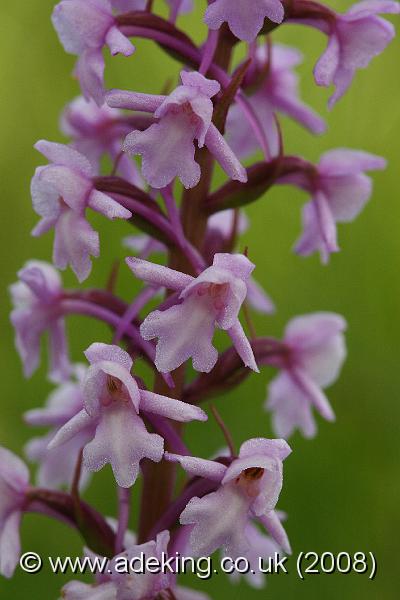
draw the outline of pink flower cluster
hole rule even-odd
[[[149,0],[62,0],[54,8],[52,22],[66,51],[78,56],[75,72],[83,93],[63,110],[60,129],[69,139],[68,144],[40,141],[34,146],[50,163],[37,168],[31,183],[33,209],[41,218],[32,233],[36,237],[54,229],[53,264],[29,259],[10,288],[16,345],[27,378],[39,367],[42,336],[47,335],[48,377],[56,386],[43,407],[24,413],[28,426],[49,428],[46,434],[30,440],[24,449],[28,460],[38,464],[36,484],[31,484],[27,466],[10,451],[0,447],[0,573],[11,578],[21,554],[20,523],[24,514],[34,511],[65,522],[81,533],[87,556],[103,555],[109,558],[107,574],[98,574],[92,585],[73,580],[62,589],[62,598],[89,600],[205,600],[207,595],[177,585],[177,574],[119,574],[116,561],[141,554],[155,558],[176,552],[193,557],[209,555],[218,550],[232,557],[243,556],[257,566],[257,553],[267,556],[292,552],[281,511],[277,507],[283,483],[283,462],[292,451],[286,440],[297,428],[307,439],[316,435],[315,412],[329,422],[336,418],[324,390],[336,381],[346,356],[345,318],[332,312],[317,312],[291,318],[281,339],[260,335],[252,324],[251,309],[265,315],[276,311],[272,300],[253,276],[255,266],[237,240],[250,226],[244,207],[276,185],[295,186],[309,196],[302,213],[302,231],[294,250],[303,257],[318,252],[325,264],[338,249],[337,223],[354,221],[372,195],[372,181],[367,172],[385,168],[385,159],[366,152],[341,148],[324,153],[318,164],[286,153],[279,119],[289,117],[315,135],[325,132],[325,121],[300,99],[296,68],[302,60],[299,50],[275,43],[274,30],[289,23],[313,27],[327,36],[329,44],[314,69],[316,84],[335,87],[331,107],[345,94],[358,68],[364,68],[394,37],[394,27],[377,15],[399,13],[399,3],[389,0],[364,0],[341,15],[312,0],[210,0],[203,16],[209,35],[199,48],[177,25],[180,15],[193,10],[192,0],[167,0],[169,19],[162,18]],[[130,39],[149,39],[182,62],[171,91],[158,94],[105,88],[103,48],[128,57],[136,51]],[[237,445],[214,405],[209,415],[199,404],[237,387],[247,376],[273,367],[278,372],[267,387],[265,408],[271,415],[273,438],[255,437]],[[130,252],[120,270],[130,279],[136,293],[127,300],[117,295],[114,271],[106,288],[64,289],[59,272],[70,265],[80,283],[91,274],[91,257],[100,257],[99,236],[89,221],[92,210],[119,224],[114,229]],[[120,509],[114,526],[82,497],[93,475],[110,464]],[[91,343],[76,363],[69,354],[66,325],[72,315],[100,320],[112,329],[112,338]],[[190,436],[183,436],[183,424],[198,420],[205,431],[212,412],[227,448],[211,458],[193,456]],[[132,491],[139,476],[142,480],[142,496],[137,535],[128,531]],[[189,476],[182,490],[174,491],[175,473],[179,466]],[[256,587],[264,586],[264,577],[256,567],[246,580]],[[213,175],[215,168],[221,168],[227,181],[219,188]],[[247,58],[234,64],[234,48],[240,43]],[[109,172],[102,169],[105,155],[113,165]],[[137,50],[132,68],[146,58]],[[132,225],[141,233],[126,235]],[[244,398],[243,411],[252,410]]]

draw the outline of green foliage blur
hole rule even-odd
[[[339,146],[362,149],[387,157],[389,169],[376,175],[373,199],[355,223],[338,227],[341,252],[333,257],[328,267],[321,266],[317,257],[302,260],[290,250],[300,230],[300,210],[305,197],[291,188],[280,187],[246,210],[252,224],[241,243],[257,266],[256,276],[275,300],[279,312],[274,317],[253,316],[260,334],[280,335],[287,320],[295,315],[321,310],[337,311],[348,319],[348,358],[339,381],[327,392],[338,418],[334,425],[319,421],[318,437],[309,442],[296,435],[290,440],[294,453],[285,462],[285,484],[278,507],[288,513],[287,527],[295,556],[301,551],[373,551],[379,566],[374,582],[363,575],[311,575],[302,583],[295,574],[295,559],[289,561],[290,574],[270,576],[265,590],[255,591],[243,582],[233,588],[222,574],[204,584],[193,578],[193,586],[208,592],[215,599],[263,598],[392,600],[398,598],[399,470],[399,394],[400,214],[398,183],[400,122],[399,38],[365,71],[359,72],[349,92],[329,114],[325,107],[329,92],[315,86],[311,70],[326,41],[317,31],[296,26],[284,26],[272,38],[301,48],[306,59],[300,70],[303,97],[329,121],[328,134],[316,139],[295,124],[284,121],[285,150],[315,160],[326,150]],[[0,47],[1,91],[0,97],[1,133],[1,345],[2,417],[0,427],[0,443],[21,454],[24,443],[35,434],[22,423],[22,412],[42,404],[51,388],[45,379],[44,367],[28,382],[23,378],[10,324],[7,286],[16,279],[16,272],[28,258],[51,259],[52,233],[36,240],[29,236],[36,219],[31,208],[29,185],[35,167],[44,160],[31,146],[40,138],[63,142],[58,126],[61,108],[80,92],[71,74],[74,58],[63,52],[49,20],[54,0],[35,2],[2,2]],[[107,59],[107,86],[159,93],[167,79],[179,72],[179,66],[149,42],[135,41],[138,50],[134,57]],[[271,435],[269,416],[262,411],[267,381],[274,373],[264,370],[232,393],[216,402],[238,445],[248,437]],[[43,517],[27,515],[22,528],[23,549],[37,552],[43,556],[81,556],[82,546],[76,533]],[[36,576],[17,571],[13,581],[0,580],[0,600],[50,600],[58,598],[61,586],[71,577],[51,574],[47,566]],[[129,225],[95,220],[101,234],[101,258],[95,262],[89,285],[103,286],[115,258],[125,257],[120,238],[130,233]],[[82,351],[94,340],[110,342],[110,331],[85,319],[73,318],[68,322],[73,359],[82,361]],[[108,467],[95,477],[85,497],[107,515],[116,515],[115,487]],[[207,457],[223,445],[223,439],[212,418],[209,423],[188,428],[187,436],[194,453]],[[181,19],[180,23],[200,42],[206,32],[200,18],[206,2],[197,0],[195,14]],[[127,269],[122,265],[118,291],[129,301],[138,289]],[[132,525],[135,529],[140,485],[135,486]],[[64,276],[65,286],[77,285],[69,270]]]

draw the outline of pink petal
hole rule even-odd
[[[80,153],[69,146],[62,144],[46,141],[48,140],[39,140],[34,146],[34,148],[44,155],[49,161],[59,165],[65,166],[78,171],[86,177],[90,177],[93,175],[90,163],[85,156]]]
[[[19,531],[21,520],[21,513],[17,510],[10,514],[10,515],[2,525],[2,528],[0,534],[0,572],[4,577],[11,578],[19,562],[21,552],[20,537]]]
[[[144,390],[140,390],[140,409],[146,411],[181,422],[189,422],[195,420],[202,421],[206,421],[208,417],[204,411],[198,407],[187,403]]]
[[[231,339],[235,348],[246,367],[248,367],[259,374],[259,370],[255,360],[254,354],[251,346],[245,334],[242,326],[238,320],[234,326],[230,328],[227,332]]]
[[[105,40],[106,44],[109,46],[112,56],[120,53],[127,57],[133,54],[135,50],[135,48],[127,37],[123,35],[117,27],[111,27],[107,33]]]
[[[218,253],[214,255],[213,266],[226,270],[234,275],[238,278],[246,282],[248,281],[251,274],[255,268],[255,264],[253,263],[243,254]]]
[[[191,188],[198,184],[200,177],[200,168],[195,159],[195,149],[194,142],[196,125],[190,125],[188,117],[181,113],[175,114],[168,112],[159,122],[152,125],[145,131],[135,131],[128,135],[124,143],[124,150],[129,154],[142,156],[142,173],[147,182],[153,187],[159,189],[165,187],[178,176],[185,188]]]
[[[61,269],[65,269],[69,263],[81,283],[89,276],[91,269],[91,263],[90,256],[99,257],[99,236],[85,219],[71,210],[65,210],[58,220],[55,229],[55,236],[53,254],[53,260],[56,266]]]
[[[82,214],[86,207],[89,194],[92,188],[92,181],[83,176],[81,172],[59,164],[54,164],[41,169],[35,175],[32,181],[31,187],[33,206],[36,212],[42,216],[48,218],[56,218],[61,214],[62,208],[61,200],[72,209]]]
[[[99,361],[90,366],[87,372],[83,388],[84,404],[86,411],[93,416],[97,415],[101,407],[102,396],[106,387],[106,378],[101,376],[102,374],[109,375],[114,378],[120,380],[128,394],[137,413],[139,409],[140,397],[140,392],[135,380],[131,375],[129,371],[120,364],[112,361]]]
[[[50,364],[49,369],[49,376],[50,380],[57,383],[65,381],[71,375],[71,366],[69,358],[68,346],[65,323],[64,319],[59,318],[48,325],[48,330],[49,360]]]
[[[109,196],[97,190],[93,190],[90,195],[88,205],[94,210],[102,214],[108,218],[112,220],[118,218],[123,219],[127,219],[131,218],[132,214],[131,212],[123,207]]]
[[[201,298],[192,295],[180,305],[176,305],[163,312],[159,311],[152,312],[143,322],[140,329],[142,337],[147,340],[159,338],[156,349],[156,356],[155,363],[159,372],[169,372],[174,370],[192,356],[194,369],[203,372],[209,372],[214,367],[219,354],[212,344],[215,316],[209,312],[208,305],[203,303]]]
[[[167,97],[163,95],[146,94],[116,89],[114,89],[107,91],[105,98],[107,103],[110,107],[153,113],[158,109]]]
[[[270,511],[265,515],[260,518],[260,520],[266,528],[267,530],[276,542],[287,554],[291,554],[291,548],[290,543],[285,530],[282,525],[276,511]]]
[[[210,98],[218,94],[221,89],[221,84],[217,81],[208,79],[198,72],[182,71],[180,74],[182,82],[185,86],[193,87],[198,89],[200,93]]]
[[[101,50],[95,49],[88,49],[83,52],[78,61],[75,68],[75,74],[79,80],[84,97],[88,100],[92,97],[98,106],[102,106],[104,102],[104,73],[105,65],[103,56]]]
[[[23,493],[26,489],[28,485],[30,477],[28,468],[20,458],[6,448],[0,446],[0,478],[5,481],[8,486],[17,493]]]
[[[139,472],[139,463],[145,457],[157,463],[162,459],[164,442],[158,434],[149,434],[146,429],[141,418],[137,416],[133,410],[120,405],[111,406],[104,410],[96,430],[95,438],[84,448],[84,465],[91,471],[98,471],[108,463],[110,463],[117,483],[120,487],[131,487],[135,482]]]
[[[274,303],[258,282],[252,277],[247,283],[247,300],[251,307],[260,312],[266,314],[273,314],[276,310]]]
[[[171,462],[176,462],[180,463],[182,467],[188,474],[208,479],[212,481],[221,482],[227,469],[227,467],[221,463],[214,461],[188,456],[183,456],[167,452],[165,452],[164,457],[167,460]]]
[[[285,332],[285,340],[291,347],[296,356],[296,360],[318,385],[325,387],[332,384],[337,378],[346,356],[346,350],[343,332],[346,328],[346,323],[342,316],[332,313],[325,313],[321,312],[297,317],[289,322]]]
[[[359,172],[385,169],[387,165],[387,161],[382,157],[362,151],[343,148],[338,148],[325,153],[321,156],[318,168],[319,172],[324,178],[328,176],[337,177],[345,175],[355,175]]]
[[[207,556],[211,554],[218,548],[223,548],[228,556],[235,557],[239,555],[248,548],[248,542],[245,535],[245,530],[248,519],[248,500],[232,486],[221,486],[218,490],[201,498],[195,497],[190,500],[180,517],[181,525],[194,525],[190,538],[190,549],[194,556]]]
[[[340,49],[339,42],[335,34],[329,38],[327,48],[318,61],[314,69],[314,75],[317,85],[328,87],[333,83],[334,77],[339,65],[340,55]]]
[[[133,365],[133,361],[130,355],[119,346],[101,343],[92,343],[84,353],[88,361],[92,364],[101,361],[109,361],[118,363],[127,370],[130,371]]]
[[[50,442],[47,448],[50,450],[59,446],[66,443],[83,430],[93,425],[93,418],[84,410],[82,410],[78,413],[59,430]]]
[[[153,263],[133,257],[129,257],[125,260],[128,266],[137,278],[151,285],[165,287],[172,290],[181,291],[195,279],[191,276],[158,264]]]
[[[252,438],[246,441],[241,445],[239,455],[241,457],[248,457],[256,454],[261,455],[265,455],[282,461],[288,457],[292,451],[287,442],[283,439]]]
[[[252,0],[250,5],[249,0],[236,0],[234,5],[230,0],[217,0],[208,7],[205,16],[205,23],[212,29],[219,29],[224,21],[228,22],[230,29],[235,36],[244,41],[251,42],[254,40],[262,28],[265,18],[267,17],[274,22],[279,23],[283,20],[284,12],[282,4],[277,0]]]
[[[102,47],[107,30],[112,26],[113,20],[110,3],[106,0],[85,0],[85,3],[78,0],[63,0],[55,6],[52,16],[52,22],[66,51],[75,54],[80,54],[87,47]]]
[[[225,172],[230,178],[244,183],[247,182],[247,172],[233,152],[224,138],[215,126],[211,123],[205,138],[205,144],[221,166]]]
[[[265,404],[265,408],[272,412],[272,425],[274,433],[287,439],[291,436],[294,430],[298,428],[306,438],[311,438],[315,436],[316,432],[316,425],[312,413],[312,407],[309,399],[292,380],[286,372],[282,372],[270,382],[268,390],[268,400]]]
[[[307,373],[299,369],[291,370],[291,376],[296,385],[298,385],[300,389],[309,399],[321,415],[322,417],[331,422],[335,420],[335,415],[329,402],[325,395],[315,382],[309,377]]]

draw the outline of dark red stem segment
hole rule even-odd
[[[45,509],[41,512],[49,511],[52,515],[57,516],[63,521],[67,521],[79,531],[88,547],[94,552],[102,556],[106,556],[110,558],[114,557],[115,538],[115,534],[102,515],[87,503],[80,501],[79,510],[77,512],[75,499],[69,494],[63,492],[39,488],[32,488],[27,495],[27,506],[26,511],[36,511],[41,506]]]

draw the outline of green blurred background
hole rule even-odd
[[[371,599],[398,599],[399,477],[399,302],[400,212],[398,191],[400,118],[399,39],[365,71],[359,72],[350,90],[330,115],[325,108],[328,92],[315,86],[311,69],[326,42],[316,31],[290,26],[277,31],[273,38],[300,47],[306,56],[302,71],[302,97],[328,119],[329,132],[316,139],[293,124],[284,122],[286,150],[316,160],[323,151],[340,146],[364,149],[388,157],[389,169],[376,175],[373,199],[355,223],[339,227],[341,252],[324,268],[316,257],[304,260],[294,255],[290,249],[300,230],[300,210],[305,197],[290,188],[277,188],[247,210],[252,224],[243,241],[257,266],[256,274],[278,305],[276,317],[254,317],[259,333],[279,335],[290,316],[318,310],[334,310],[347,317],[349,357],[338,383],[327,392],[337,415],[336,425],[319,422],[319,435],[309,442],[296,435],[290,440],[294,451],[285,464],[285,486],[278,506],[289,514],[287,525],[295,556],[299,551],[373,551],[379,566],[374,582],[361,575],[311,575],[303,583],[296,577],[294,561],[290,562],[290,575],[270,576],[266,590],[256,592],[244,583],[232,588],[221,574],[205,585],[193,580],[193,586],[207,590],[214,598],[246,598]],[[8,316],[10,308],[6,287],[15,280],[15,273],[28,258],[50,259],[52,235],[33,240],[29,233],[36,220],[30,206],[29,182],[34,169],[43,159],[31,148],[39,137],[61,142],[58,124],[60,110],[79,90],[70,75],[75,58],[64,53],[50,24],[53,0],[37,2],[2,3],[0,11],[2,26],[0,61],[2,78],[1,93],[1,281],[1,355],[3,413],[0,428],[0,442],[18,453],[32,434],[22,423],[21,416],[25,410],[42,404],[50,388],[44,377],[44,367],[29,382],[23,379]],[[107,86],[159,93],[167,77],[177,73],[179,66],[148,42],[138,42],[135,57],[108,59]],[[265,371],[251,378],[238,390],[217,403],[238,444],[248,437],[271,434],[269,418],[262,410],[266,384],[273,372]],[[79,536],[62,525],[29,515],[23,520],[23,548],[44,555],[81,555]],[[25,575],[18,570],[12,582],[0,580],[0,599],[56,599],[66,577],[44,570],[38,575]],[[119,240],[131,231],[126,223],[112,224],[94,219],[101,233],[102,256],[95,264],[89,284],[102,286],[115,257],[125,256]],[[111,333],[103,326],[73,317],[69,322],[73,357],[80,361],[82,351],[93,339],[109,342]],[[116,504],[113,481],[108,468],[96,476],[85,497],[106,514],[115,516]],[[216,426],[212,422],[187,429],[193,452],[207,457],[224,443]],[[206,33],[200,18],[206,2],[198,0],[195,14],[180,21],[200,41]],[[122,269],[118,290],[129,300],[135,294],[135,285],[126,268]],[[137,498],[140,487],[136,485],[132,524],[135,528]],[[70,271],[63,277],[67,286],[77,285]]]

